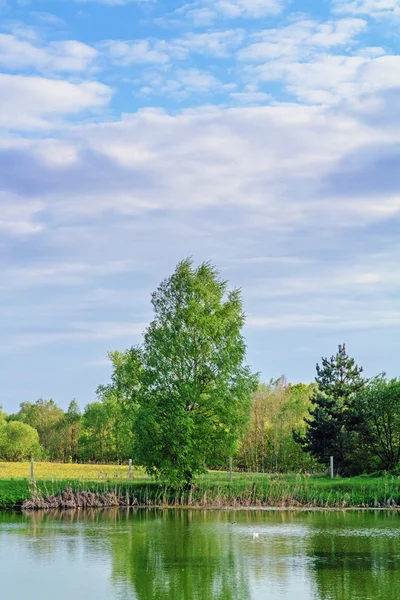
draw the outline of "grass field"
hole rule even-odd
[[[133,471],[134,480],[129,482],[127,466],[104,465],[83,465],[48,463],[35,463],[35,477],[37,484],[35,491],[29,483],[30,463],[0,463],[0,508],[20,506],[34,495],[39,499],[48,497],[59,498],[67,488],[78,494],[91,493],[96,506],[101,506],[106,497],[112,496],[112,502],[124,505],[165,506],[251,507],[303,507],[344,508],[348,507],[395,508],[400,507],[400,478],[396,476],[374,477],[336,478],[332,480],[324,476],[279,475],[255,473],[233,473],[233,483],[229,483],[228,472],[211,471],[197,479],[192,490],[171,490],[165,484],[151,481],[140,468]]]
[[[112,465],[72,464],[41,462],[34,462],[34,471],[35,479],[40,480],[52,481],[65,480],[89,481],[114,480],[128,480],[128,465]],[[30,462],[0,462],[0,480],[5,479],[29,479],[30,475]],[[133,475],[135,479],[144,480],[149,480],[142,469],[133,468]]]

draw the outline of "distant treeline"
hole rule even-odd
[[[7,415],[0,412],[0,460],[25,460],[31,457],[44,460],[67,462],[80,462],[113,463],[126,462],[132,455],[133,423],[125,404],[107,389],[100,388],[98,402],[89,403],[82,413],[74,399],[66,412],[52,400],[40,399],[33,403],[23,402],[18,413]],[[315,385],[289,384],[284,377],[266,384],[261,384],[254,394],[247,431],[240,439],[234,460],[236,468],[246,471],[286,472],[315,469],[316,464],[309,454],[300,452],[298,444],[293,438],[292,429],[300,434],[305,432],[304,418],[311,407],[310,399]],[[210,464],[210,466],[226,468],[226,464]]]
[[[190,485],[194,477],[209,468],[226,468],[229,457],[233,457],[235,468],[248,471],[271,472],[316,471],[326,467],[333,455],[335,471],[345,476],[382,470],[397,471],[400,459],[400,379],[388,380],[383,373],[371,379],[363,378],[363,370],[347,353],[343,344],[331,358],[322,358],[313,384],[290,384],[284,377],[260,385],[259,376],[245,363],[246,347],[242,332],[245,321],[240,290],[230,290],[213,265],[205,262],[196,269],[188,258],[179,263],[174,273],[162,283],[152,295],[154,318],[145,332],[142,344],[122,352],[116,351],[109,354],[113,369],[110,383],[98,387],[96,402],[88,404],[82,414],[76,402],[72,400],[66,413],[52,400],[39,399],[36,403],[23,402],[18,413],[6,416],[0,412],[0,460],[22,460],[31,457],[60,461],[105,462],[124,462],[131,458],[151,475],[175,485]]]
[[[40,398],[35,403],[23,402],[18,413],[7,415],[0,413],[0,460],[25,460],[32,457],[38,460],[45,460],[67,462],[93,462],[102,463],[127,461],[131,457],[132,435],[129,419],[123,412],[117,399],[107,396],[87,405],[83,413],[75,400],[71,401],[66,412],[53,401]]]
[[[343,396],[343,383],[347,378],[347,372],[342,382],[338,379],[335,384],[341,387],[341,395],[335,399],[320,390],[321,384],[290,384],[284,377],[260,384],[253,396],[248,424],[245,433],[240,437],[234,457],[234,467],[239,470],[254,472],[319,472],[324,464],[328,464],[330,455],[335,457],[335,470],[343,474],[353,475],[382,470],[397,470],[400,462],[400,381],[379,376],[363,383],[357,394],[353,395],[351,402]],[[0,460],[20,461],[33,457],[37,459],[68,462],[122,463],[131,458],[134,432],[134,424],[125,403],[108,389],[100,388],[98,402],[89,403],[82,413],[75,400],[71,402],[67,411],[63,411],[53,400],[38,399],[35,403],[23,402],[18,413],[6,415],[0,411]],[[225,464],[209,463],[210,467],[226,468]]]

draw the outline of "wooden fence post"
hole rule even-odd
[[[133,478],[132,467],[132,459],[129,459],[128,469],[129,479],[130,480],[134,479]]]
[[[229,457],[229,482],[232,483],[232,457]]]
[[[330,478],[333,479],[334,477],[334,469],[333,456],[331,456],[330,459]]]
[[[30,480],[32,484],[35,481],[34,476],[34,460],[35,459],[31,458],[30,465]]]

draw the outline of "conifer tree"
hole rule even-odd
[[[362,376],[363,368],[358,366],[353,358],[349,357],[344,344],[339,346],[336,355],[329,358],[322,358],[322,364],[316,366],[317,374],[315,379],[318,386],[312,398],[313,407],[310,411],[310,418],[306,418],[307,431],[304,437],[295,436],[296,440],[302,445],[304,451],[310,452],[318,461],[324,464],[329,463],[330,456],[334,457],[336,471],[344,474],[350,470],[351,456],[354,445],[354,436],[350,424],[352,407],[355,396],[365,387],[365,380]]]

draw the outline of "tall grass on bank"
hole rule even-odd
[[[204,478],[188,489],[172,489],[165,485],[155,482],[84,482],[78,481],[48,482],[38,482],[32,486],[25,482],[0,482],[0,506],[6,507],[17,506],[29,509],[58,508],[83,508],[121,506],[152,507],[206,507],[213,508],[272,507],[344,508],[349,507],[371,508],[400,507],[400,479],[395,476],[372,478],[363,477],[331,480],[321,477],[287,476],[272,476],[264,475],[244,478],[237,477],[231,484],[216,477]],[[9,504],[7,500],[7,483],[9,487]]]

